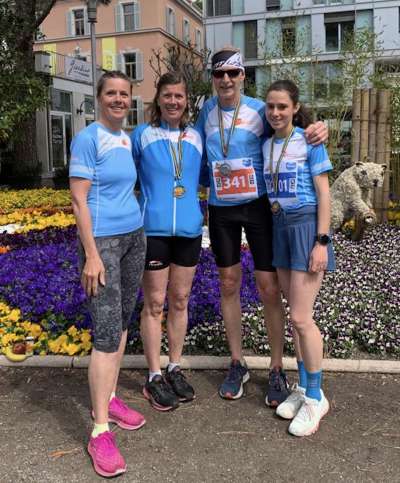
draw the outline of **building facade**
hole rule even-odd
[[[93,120],[93,89],[92,85],[90,28],[86,2],[79,0],[58,0],[40,28],[40,34],[35,44],[35,51],[48,52],[49,55],[38,55],[39,70],[47,71],[51,77],[51,101],[47,112],[38,113],[38,139],[39,153],[43,168],[43,175],[51,177],[55,170],[66,166],[69,158],[69,145],[73,135]],[[154,96],[155,74],[148,62],[156,50],[163,49],[166,44],[179,44],[183,47],[189,43],[198,51],[202,50],[204,40],[202,18],[201,12],[188,0],[112,0],[108,6],[98,5],[97,9],[96,38],[96,59],[99,69],[111,70],[118,69],[126,73],[133,81],[133,102],[125,127],[129,130],[145,120],[147,107]]]
[[[379,61],[387,65],[387,71],[400,72],[400,5],[398,0],[378,0],[374,1],[358,0],[204,0],[203,10],[205,29],[206,47],[214,51],[227,44],[232,44],[240,48],[244,56],[247,76],[258,86],[267,84],[275,78],[274,71],[282,58],[317,55],[322,83],[319,87],[324,94],[335,87],[335,81],[340,75],[340,71],[337,67],[337,61],[346,38],[359,28],[367,27],[377,35],[382,55]],[[303,65],[304,77],[310,76],[307,65]],[[266,69],[266,59],[274,58]]]

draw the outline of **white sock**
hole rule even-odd
[[[110,401],[115,397],[116,397],[116,393],[113,391],[110,396],[109,402]]]
[[[162,375],[161,371],[154,371],[156,372],[149,371],[149,382],[151,382],[156,375],[158,375],[162,376]]]
[[[176,367],[179,367],[180,365],[180,363],[169,362],[169,363],[167,367],[167,371],[170,372]]]

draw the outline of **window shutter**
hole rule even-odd
[[[175,37],[176,35],[176,18],[175,13],[176,12],[172,11],[172,32]]]
[[[125,67],[125,60],[123,54],[115,54],[116,58],[116,69],[120,71],[125,73],[126,72]]]
[[[137,97],[137,104],[138,120],[138,124],[142,124],[144,121],[144,109],[143,102],[141,98],[142,97]]]
[[[121,4],[117,4],[114,8],[115,22],[115,28],[116,32],[122,32],[123,30],[123,24],[122,20],[123,10]]]
[[[140,7],[140,3],[139,2],[135,2],[134,5],[134,26],[135,30],[140,29],[141,27]]]
[[[136,80],[141,81],[144,79],[143,71],[144,67],[143,62],[143,53],[139,51],[137,51],[136,54]]]
[[[165,23],[166,27],[166,31],[168,32],[170,31],[170,27],[169,14],[170,10],[169,7],[166,7],[165,11],[166,25]]]
[[[87,8],[84,8],[84,31],[85,35],[90,35],[90,28],[88,20],[88,17]]]
[[[73,12],[71,11],[67,11],[66,14],[66,20],[67,34],[68,36],[72,36],[74,35],[73,26]]]

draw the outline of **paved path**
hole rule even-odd
[[[245,397],[239,401],[227,402],[218,397],[217,388],[223,377],[222,371],[192,371],[189,376],[197,391],[197,400],[191,404],[183,405],[174,413],[161,413],[154,411],[140,394],[145,372],[126,370],[122,372],[120,396],[147,416],[147,425],[136,433],[118,430],[117,439],[128,464],[128,472],[117,480],[123,482],[183,482],[187,483],[214,482],[400,482],[400,375],[325,374],[325,386],[332,408],[315,436],[299,440],[287,434],[287,422],[279,419],[263,403],[265,376],[261,371],[254,371]],[[94,482],[103,480],[94,474],[85,450],[85,442],[90,428],[88,392],[86,382],[87,373],[85,369],[0,368],[0,483],[33,482]]]

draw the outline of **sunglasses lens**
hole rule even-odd
[[[228,78],[233,78],[237,77],[240,74],[241,70],[239,69],[232,69],[234,70],[229,70],[225,71],[221,70],[217,70],[212,72],[213,77],[220,79],[224,77],[225,73],[226,74],[230,77]]]

